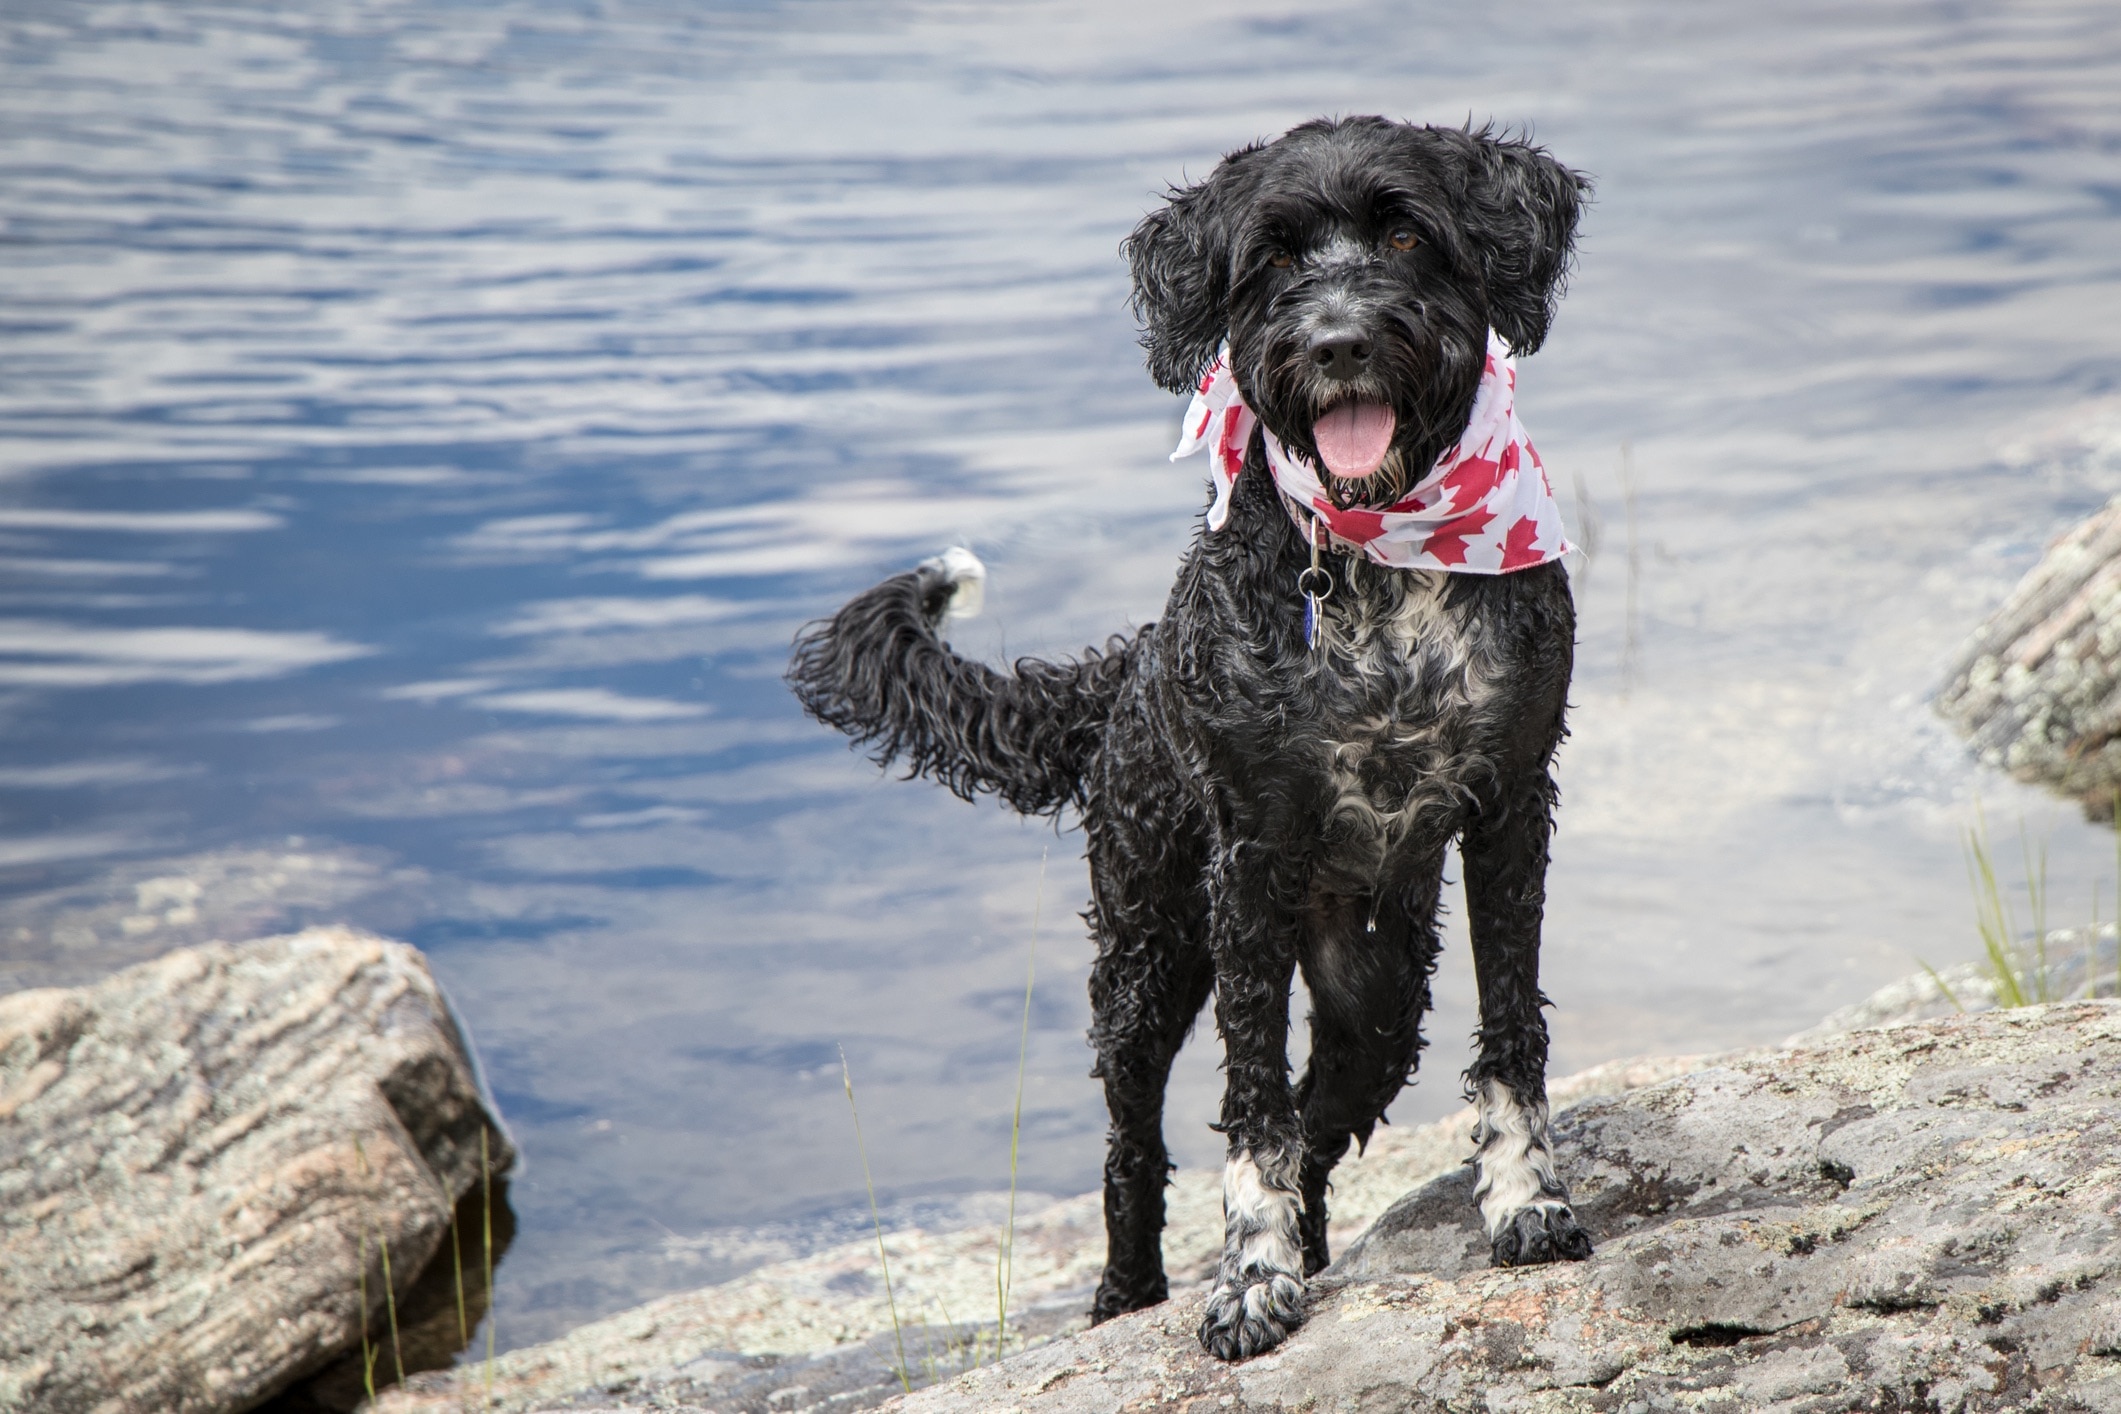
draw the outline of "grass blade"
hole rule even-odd
[[[1966,1009],[1940,975],[1928,962],[1918,958],[1918,962],[1946,1000],[1959,1012],[1963,1014]]]
[[[2046,944],[2047,933],[2046,918],[2047,886],[2046,876],[2047,848],[2044,839],[2038,851],[2037,871],[2025,823],[2020,819],[2021,852],[2025,868],[2025,886],[2032,918],[2035,955],[2033,968],[2034,980],[2034,1000],[2044,1003],[2052,1000]]]
[[[459,1349],[469,1345],[471,1337],[468,1324],[462,1265],[460,1233],[456,1213],[452,1211],[450,1233],[457,1319],[459,1328]]]
[[[905,1392],[910,1393],[911,1387],[900,1319],[897,1311],[871,1171],[867,1159],[849,1066],[842,1045],[839,1049],[843,1072],[843,1082],[853,1118],[858,1148],[866,1185],[899,1364],[896,1373]]]
[[[486,1299],[487,1348],[484,1369],[484,1408],[492,1408],[497,1316],[497,1303],[493,1286],[492,1179],[488,1131],[483,1124],[481,1130],[481,1171],[483,1192],[482,1221],[483,1271]]]
[[[377,1236],[393,1357],[398,1382],[402,1383],[406,1376],[395,1304],[394,1277],[387,1238],[379,1229]],[[368,1334],[370,1312],[367,1293],[366,1246],[365,1225],[360,1231],[359,1254],[360,1270],[359,1277],[365,1390],[371,1401],[375,1395],[373,1367],[381,1351],[372,1349]],[[353,1141],[364,1185],[372,1175],[362,1140],[356,1135]]]
[[[946,1332],[946,1354],[953,1354],[959,1363],[960,1369],[976,1368],[979,1363],[979,1353],[981,1336],[976,1327],[972,1331],[969,1342],[969,1358],[964,1354],[957,1335],[957,1326],[939,1292],[932,1298],[943,1319]]]
[[[371,1314],[368,1297],[366,1244],[367,1233],[364,1225],[358,1229],[358,1269],[360,1320],[363,1360],[364,1390],[369,1400],[374,1400],[376,1392],[373,1375],[375,1360],[380,1352],[373,1347],[369,1336]],[[370,1176],[370,1170],[363,1143],[359,1136],[355,1136],[353,1142],[364,1188]]]
[[[394,1281],[387,1239],[379,1231],[378,1238],[384,1281],[384,1292],[397,1382],[403,1383],[405,1376],[397,1317],[395,1307]]]
[[[1029,1029],[1032,1011],[1037,945],[1042,918],[1043,894],[1049,850],[1042,850],[1041,866],[1034,908],[1020,1038],[1020,1048],[1009,1156],[1010,1178],[1006,1225],[998,1250],[996,1272],[997,1308],[997,1328],[994,1351],[996,1361],[1001,1358],[1005,1333],[1008,1299],[1013,1280],[1014,1217],[1018,1187],[1019,1149],[1024,1081],[1027,1066]]]
[[[373,1348],[369,1337],[370,1311],[367,1294],[366,1245],[366,1229],[359,1233],[358,1249],[359,1271],[359,1297],[364,1389],[368,1400],[373,1401],[376,1395],[373,1373],[377,1351]]]

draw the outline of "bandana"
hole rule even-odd
[[[1386,567],[1489,574],[1506,573],[1558,560],[1572,548],[1565,539],[1559,510],[1542,464],[1514,410],[1515,367],[1509,347],[1491,329],[1482,378],[1465,432],[1420,482],[1388,506],[1340,508],[1333,504],[1313,467],[1263,429],[1264,450],[1276,483],[1302,531],[1306,512],[1328,535],[1331,547],[1362,555]],[[1257,415],[1245,404],[1229,366],[1227,342],[1193,396],[1173,462],[1209,446],[1216,494],[1206,521],[1211,532],[1223,528]]]

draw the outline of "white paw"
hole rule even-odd
[[[1250,1151],[1239,1151],[1230,1157],[1224,1170],[1225,1246],[1217,1285],[1210,1297],[1198,1336],[1205,1350],[1225,1361],[1247,1359],[1277,1345],[1303,1321],[1305,1288],[1302,1277],[1298,1219],[1302,1207],[1290,1183],[1289,1162],[1272,1162],[1265,1169]]]
[[[1284,1273],[1268,1273],[1242,1286],[1225,1277],[1210,1295],[1197,1336],[1205,1350],[1219,1359],[1232,1362],[1251,1358],[1281,1344],[1304,1321],[1304,1287],[1300,1279]]]

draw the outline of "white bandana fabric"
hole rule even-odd
[[[1313,467],[1283,446],[1271,431],[1263,431],[1263,444],[1274,479],[1291,509],[1305,508],[1329,533],[1332,546],[1392,568],[1488,574],[1506,573],[1558,560],[1572,548],[1565,539],[1559,509],[1542,464],[1514,410],[1515,367],[1509,348],[1491,329],[1483,374],[1466,430],[1424,479],[1389,506],[1341,508],[1334,506]],[[1192,399],[1173,462],[1209,446],[1216,494],[1206,521],[1211,532],[1223,528],[1256,416],[1242,398],[1228,364],[1226,343]]]

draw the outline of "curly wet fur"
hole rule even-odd
[[[984,790],[996,793],[1021,814],[1048,815],[1081,803],[1083,770],[1100,741],[1104,712],[1128,665],[1131,645],[1119,636],[1074,664],[1019,660],[1010,676],[956,656],[936,635],[954,586],[940,565],[897,576],[849,603],[833,619],[806,629],[797,640],[787,678],[809,714],[871,748],[880,766],[904,760],[910,774],[929,776],[968,801]]]
[[[1498,576],[1389,571],[1335,555],[1320,648],[1306,647],[1293,582],[1308,553],[1274,489],[1255,437],[1224,530],[1195,538],[1160,621],[1070,664],[1020,660],[1009,675],[958,658],[936,634],[952,583],[937,566],[888,579],[800,637],[789,681],[812,714],[964,796],[993,791],[1025,814],[1077,809],[1087,836],[1096,945],[1091,1038],[1112,1119],[1104,1181],[1109,1256],[1092,1315],[1099,1320],[1165,1299],[1163,1094],[1173,1058],[1211,994],[1225,1048],[1226,1246],[1200,1338],[1215,1355],[1238,1359],[1272,1347],[1302,1320],[1302,1279],[1327,1264],[1327,1180],[1351,1142],[1363,1143],[1416,1066],[1436,959],[1442,859],[1454,838],[1462,854],[1480,1000],[1479,1050],[1466,1081],[1480,1102],[1483,1213],[1500,1265],[1587,1255],[1546,1142],[1546,1031],[1537,968],[1557,748],[1573,649],[1573,605],[1559,564]],[[1392,403],[1397,467],[1428,466],[1466,423],[1488,326],[1527,354],[1545,338],[1586,184],[1536,147],[1490,133],[1354,119],[1306,124],[1276,142],[1243,149],[1143,221],[1126,245],[1151,373],[1168,389],[1188,390],[1225,336],[1246,398],[1287,445],[1308,454],[1315,416],[1351,394],[1291,352],[1347,328],[1375,342],[1354,394]],[[1292,976],[1300,969],[1313,999],[1309,1064],[1292,1086],[1286,1049]],[[1386,237],[1411,226],[1421,241],[1401,252]]]

